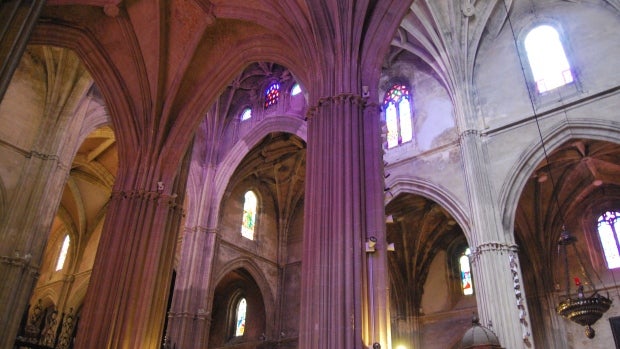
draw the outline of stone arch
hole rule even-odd
[[[471,228],[471,221],[469,215],[466,210],[468,205],[462,202],[451,192],[442,186],[421,178],[407,178],[400,176],[395,176],[387,186],[389,186],[391,195],[386,204],[402,193],[409,193],[419,195],[436,202],[450,213],[461,227],[468,240],[470,240]]]
[[[286,132],[297,136],[306,142],[307,138],[307,123],[297,117],[284,115],[279,117],[267,118],[256,127],[254,131],[238,142],[235,145],[219,165],[219,169],[214,178],[214,184],[206,183],[204,185],[215,185],[216,190],[213,198],[204,198],[205,201],[210,199],[217,204],[212,205],[208,223],[211,228],[215,229],[218,223],[216,217],[219,217],[221,206],[221,201],[226,191],[232,175],[244,158],[264,137],[273,132]]]
[[[531,144],[523,151],[509,172],[508,176],[501,187],[498,197],[503,229],[506,234],[513,234],[515,217],[519,199],[527,181],[541,161],[551,152],[570,139],[583,138],[620,143],[620,132],[617,127],[608,121],[594,118],[590,119],[577,119],[569,123],[564,119],[551,126],[547,131],[543,131],[544,148],[539,141]]]
[[[271,290],[263,274],[251,260],[244,258],[239,258],[229,263],[214,278],[213,288],[210,293],[209,312],[212,318],[209,339],[209,343],[234,342],[239,342],[241,338],[230,339],[231,302],[242,296],[247,299],[249,311],[254,311],[254,314],[250,313],[247,318],[249,322],[254,322],[255,326],[246,328],[245,341],[256,341],[261,337],[275,332],[273,320],[275,315],[274,309],[275,301]]]
[[[263,296],[264,301],[266,305],[266,311],[268,318],[273,318],[273,312],[275,301],[274,292],[268,282],[260,268],[251,259],[245,258],[238,258],[226,264],[213,278],[213,285],[218,285],[222,280],[224,276],[237,269],[245,269],[256,283]]]

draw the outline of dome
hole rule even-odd
[[[461,342],[461,349],[481,348],[502,348],[500,344],[499,340],[495,334],[489,329],[480,325],[480,324],[476,316],[472,322],[472,326],[464,335]]]

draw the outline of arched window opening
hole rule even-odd
[[[252,112],[251,108],[247,108],[245,109],[244,109],[241,115],[241,119],[242,121],[250,119],[252,116]]]
[[[300,86],[297,82],[292,88],[291,91],[291,95],[294,96],[300,94],[302,91]]]
[[[265,109],[277,104],[279,99],[280,91],[280,84],[277,82],[273,82],[265,91],[265,103],[264,105]]]
[[[385,94],[384,105],[387,129],[387,147],[392,148],[400,144],[411,141],[413,136],[410,93],[406,86],[401,84],[396,84]]]
[[[247,191],[244,197],[244,205],[242,223],[242,228],[241,232],[244,237],[253,241],[254,237],[256,219],[257,203],[257,198],[253,191]]]
[[[471,252],[469,248],[467,248],[459,259],[460,270],[461,272],[462,289],[463,295],[471,295],[474,293],[469,256]]]
[[[608,269],[614,269],[620,267],[620,238],[618,234],[620,233],[620,224],[618,219],[620,214],[619,212],[606,212],[600,216],[598,220],[598,233],[605,256]]]
[[[243,336],[245,328],[245,324],[247,307],[247,303],[245,298],[242,298],[238,301],[236,309],[235,333],[235,337]]]
[[[550,25],[540,25],[531,30],[527,35],[524,41],[525,49],[535,84],[539,93],[546,92],[556,88],[570,83],[574,80],[570,65],[566,56],[558,31]]]
[[[67,254],[69,245],[70,243],[70,239],[69,235],[66,235],[63,242],[58,259],[57,258],[57,263],[55,271],[59,271],[63,269]]]

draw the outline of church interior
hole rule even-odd
[[[614,57],[620,57],[620,0],[167,0],[11,0],[0,3],[0,168],[0,348],[158,348],[311,349],[620,348],[620,66]]]

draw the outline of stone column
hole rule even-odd
[[[299,347],[303,349],[346,348],[362,348],[385,340],[389,335],[386,327],[389,320],[387,316],[387,299],[383,299],[387,288],[385,281],[387,274],[378,275],[386,269],[385,245],[385,232],[383,208],[378,210],[377,203],[383,204],[383,180],[381,171],[379,119],[363,113],[365,102],[360,96],[344,93],[321,99],[309,112],[306,189],[305,202],[304,251],[302,263],[302,288],[300,311],[301,315]],[[377,240],[376,253],[365,253],[364,247],[366,239],[373,235]],[[370,265],[373,270],[373,278],[367,275]],[[377,201],[372,205],[369,200]]]
[[[192,157],[189,170],[187,208],[184,233],[180,253],[172,304],[168,317],[167,339],[172,347],[201,349],[208,346],[211,321],[212,300],[210,294],[215,254],[218,242],[218,218],[215,212],[219,204],[214,198],[216,190],[215,178],[218,168],[215,164],[218,147],[221,142],[220,136],[223,132],[221,128],[223,124],[217,112],[219,100],[201,124],[198,132],[194,135]]]
[[[217,231],[213,229],[207,229],[203,227],[185,228],[180,264],[177,275],[177,282],[175,286],[172,308],[169,314],[168,331],[169,344],[178,348],[205,348],[208,344],[211,319],[210,312],[212,303],[209,298],[209,290],[211,286],[212,269],[217,240]]]
[[[163,337],[163,329],[172,274],[179,227],[183,212],[179,203],[183,202],[189,160],[187,155],[183,161],[178,172],[175,168],[160,168],[150,162],[167,163],[157,157],[156,150],[149,150],[152,154],[142,154],[141,161],[122,161],[107,212],[76,338],[76,348],[159,348]]]
[[[1,102],[14,72],[18,65],[22,55],[24,52],[32,30],[37,21],[41,11],[46,1],[42,0],[9,0],[0,2],[0,35],[0,100]]]
[[[478,306],[481,323],[485,326],[491,325],[493,330],[497,335],[504,348],[533,348],[529,319],[517,252],[513,234],[504,232],[501,226],[499,212],[492,193],[492,184],[489,177],[490,173],[484,151],[484,145],[481,134],[474,130],[468,130],[461,134],[461,145],[465,174],[473,224],[472,238],[469,242],[472,249],[472,265]]]
[[[0,292],[0,348],[11,347],[17,334],[20,318],[14,314],[22,314],[27,305],[39,274],[40,264],[55,214],[58,208],[72,159],[78,147],[79,134],[85,114],[76,112],[78,104],[92,82],[89,76],[75,55],[64,50],[48,48],[42,48],[34,54],[39,54],[41,58],[41,70],[46,72],[47,76],[38,76],[45,82],[38,85],[57,91],[40,97],[44,101],[32,101],[42,113],[32,118],[39,128],[30,130],[36,135],[30,149],[21,149],[19,143],[16,139],[3,140],[3,151],[18,153],[23,159],[19,163],[5,164],[3,166],[15,166],[18,178],[17,183],[11,191],[9,199],[11,211],[6,220],[0,228]],[[12,99],[19,101],[19,96],[11,96]]]

